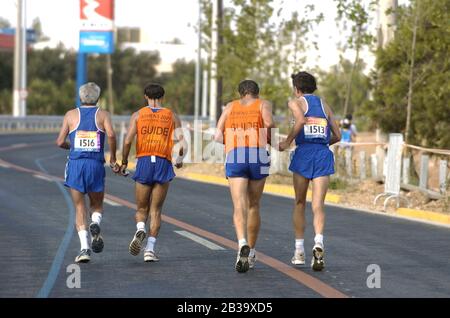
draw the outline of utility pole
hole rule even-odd
[[[202,25],[201,21],[202,11],[201,0],[199,0],[199,6],[198,29],[198,39],[197,58],[195,70],[195,90],[194,113],[194,118],[198,120],[200,105],[200,99],[201,77],[201,36],[202,38],[201,29],[201,25]]]
[[[26,85],[26,71],[27,73],[26,65],[27,61],[26,60],[26,0],[17,0],[17,21],[15,33],[14,65],[14,76],[13,99],[13,117],[19,117],[26,116],[26,100],[27,96]]]
[[[218,0],[218,22],[217,20],[218,26],[217,25],[218,31],[218,49],[220,48],[223,43],[223,38],[222,34],[223,34],[222,30],[223,24],[223,0]],[[223,100],[222,102],[223,88],[223,81],[222,76],[219,76],[217,80],[217,99],[216,101],[217,105],[217,109],[216,118],[217,120],[220,116],[222,112],[222,108]]]
[[[210,119],[211,125],[215,125],[217,118],[217,62],[218,40],[218,18],[219,4],[219,0],[213,0],[212,17],[212,22],[211,45],[211,58],[210,81],[210,103],[209,101],[210,109]]]
[[[405,143],[409,143],[410,126],[412,107],[413,83],[414,74],[415,52],[416,42],[418,23],[420,11],[420,0],[417,0],[415,9],[415,13],[413,29],[413,36],[411,48],[411,53],[410,57],[411,59],[410,64],[409,81],[409,85],[407,99],[407,116],[405,132]]]
[[[202,95],[202,117],[207,117],[208,98],[208,72],[207,70],[203,70],[203,76]]]
[[[113,72],[111,60],[111,54],[106,54],[106,62],[107,80],[108,100],[109,108],[111,115],[114,115],[114,106],[113,91],[112,76]]]

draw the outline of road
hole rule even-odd
[[[195,182],[179,178],[173,181],[163,210],[164,218],[156,249],[161,261],[157,263],[143,263],[143,256],[133,257],[128,253],[128,244],[135,230],[134,215],[134,185],[132,179],[107,174],[107,187],[108,199],[102,224],[105,248],[102,254],[94,254],[90,263],[80,265],[81,288],[69,288],[67,282],[72,277],[70,269],[79,248],[79,241],[73,226],[73,211],[67,189],[61,184],[67,153],[54,145],[55,135],[46,134],[30,135],[0,135],[0,297],[168,297],[173,298],[210,297],[269,297],[308,298],[329,297],[450,297],[450,229],[406,220],[330,206],[326,207],[327,219],[325,230],[326,270],[316,273],[309,266],[294,268],[290,264],[293,248],[293,232],[291,222],[292,199],[263,194],[261,215],[262,223],[257,249],[259,260],[255,269],[241,275],[234,271],[235,249],[231,199],[227,187]],[[380,269],[380,288],[369,288],[367,282],[374,282],[368,268],[371,264]],[[311,209],[307,206],[306,252],[312,248]],[[193,234],[206,240],[200,243],[190,238]],[[308,264],[312,253],[307,253]]]

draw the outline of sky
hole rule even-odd
[[[198,19],[198,0],[115,0],[115,24],[118,28],[122,26],[133,27],[141,27],[154,42],[168,41],[176,37],[182,40],[187,46],[186,58],[189,59],[195,56],[197,37],[194,27]],[[39,17],[42,24],[44,34],[48,36],[54,41],[63,42],[66,47],[77,48],[78,44],[79,8],[79,0],[27,0],[27,23],[29,27],[35,17]],[[339,54],[337,50],[337,43],[345,40],[345,36],[339,32],[335,21],[336,15],[335,4],[333,0],[274,0],[276,9],[282,6],[284,15],[289,16],[292,11],[297,10],[301,11],[309,4],[314,4],[317,11],[324,14],[325,20],[314,31],[318,36],[319,50],[308,51],[308,67],[318,66],[325,70],[339,61]],[[0,0],[0,16],[9,20],[14,27],[16,23],[16,0]],[[370,67],[373,63],[373,56],[367,51],[362,54],[362,57]],[[355,53],[349,50],[345,52],[345,57],[352,60]],[[230,0],[224,0],[224,6],[230,5]],[[399,0],[400,5],[409,1],[407,0]],[[376,16],[374,16],[374,23],[376,23]],[[361,0],[365,3],[369,0]]]

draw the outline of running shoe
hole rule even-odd
[[[101,235],[100,234],[101,229],[100,228],[99,224],[92,222],[89,227],[90,232],[92,241],[91,240],[91,245],[92,251],[95,253],[101,253],[104,247],[104,243]]]
[[[240,249],[238,254],[236,263],[235,267],[236,271],[240,273],[244,273],[248,271],[249,267],[249,260],[250,247],[247,245],[243,245]]]
[[[302,252],[295,251],[294,255],[291,260],[291,263],[294,265],[304,265],[305,263],[305,254],[306,253]]]
[[[256,254],[252,255],[254,256],[249,256],[248,261],[249,265],[249,269],[253,269],[255,267],[257,259]]]
[[[90,261],[90,256],[91,252],[90,249],[82,249],[79,254],[75,259],[75,263],[86,263]]]
[[[314,271],[319,271],[323,270],[324,266],[324,249],[323,244],[317,243],[314,246],[312,251],[313,255],[311,266]]]
[[[129,246],[129,251],[132,255],[136,256],[140,253],[143,243],[144,239],[145,241],[146,234],[144,230],[137,230]]]
[[[156,255],[154,251],[145,251],[144,254],[144,261],[147,262],[158,262],[159,260],[158,256]]]

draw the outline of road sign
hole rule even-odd
[[[80,0],[80,31],[112,31],[114,27],[113,20],[114,22],[114,0]]]
[[[113,32],[84,31],[80,32],[80,39],[79,52],[84,53],[98,53],[109,54],[113,53],[114,49],[114,37]]]
[[[80,0],[80,36],[79,53],[96,53],[111,54],[114,50],[114,35],[113,31],[114,27],[114,0]]]

